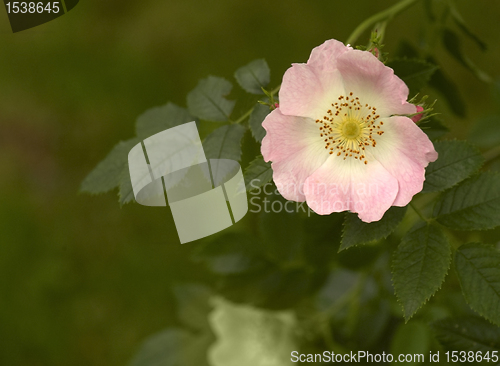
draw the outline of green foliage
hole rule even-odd
[[[500,145],[500,115],[496,114],[498,115],[493,115],[482,118],[474,125],[469,136],[469,140],[482,148],[490,149]]]
[[[449,130],[436,116],[432,116],[427,120],[426,120],[421,123],[419,123],[419,127],[424,131],[431,140],[435,140],[441,137],[446,134]]]
[[[203,120],[212,121],[228,121],[235,104],[235,101],[225,99],[224,96],[228,95],[232,88],[232,84],[224,78],[212,76],[200,80],[198,84],[187,96],[187,103],[189,112],[193,115]]]
[[[484,317],[500,327],[500,252],[493,247],[489,245],[478,243],[470,243],[459,247],[455,255],[455,268],[459,278],[463,294],[470,307]]]
[[[462,118],[466,116],[466,104],[458,89],[457,85],[446,75],[442,69],[437,69],[432,76],[429,81],[429,85],[435,89],[442,94],[450,109],[454,114]],[[429,56],[428,61],[434,64],[438,65],[435,59]]]
[[[128,166],[128,163],[123,170],[120,176],[119,187],[119,201],[120,205],[126,204],[135,199]]]
[[[208,329],[209,327],[207,319],[207,315],[211,310],[209,303],[210,296],[212,296],[212,292],[205,286],[197,284],[188,284],[184,285],[178,285],[174,287],[174,293],[177,301],[178,315],[179,320],[187,327],[198,330]]]
[[[393,206],[385,213],[381,220],[371,223],[366,223],[360,220],[356,214],[350,213],[346,214],[341,245],[339,251],[349,248],[353,246],[371,243],[387,237],[389,235],[394,231],[403,218],[406,212],[406,207],[399,207]]]
[[[437,141],[434,146],[439,155],[437,160],[429,164],[426,170],[426,177],[422,192],[429,192],[442,191],[451,187],[467,178],[478,170],[484,162],[484,159],[479,151],[473,146],[464,141]]]
[[[487,321],[479,317],[467,316],[468,317],[450,318],[443,319],[432,323],[432,328],[438,340],[446,350],[453,351],[471,351],[476,352],[480,351],[484,353],[494,351],[500,352],[500,328],[493,325]]]
[[[451,252],[450,247],[446,238],[440,229],[428,223],[418,223],[409,233],[404,236],[394,255],[393,266],[393,282],[396,294],[403,307],[404,313],[406,320],[410,319],[414,314],[440,287],[447,273],[451,259]]]
[[[270,80],[270,71],[269,67],[264,59],[257,59],[242,67],[237,70],[234,75],[237,81],[242,88],[246,91],[253,94],[263,94],[262,88],[266,87]]]
[[[453,19],[461,31],[473,41],[474,41],[479,48],[483,51],[487,51],[487,45],[473,32],[470,29],[454,4],[451,0],[449,3],[450,9],[450,13]]]
[[[469,57],[464,54],[462,50],[461,40],[457,34],[448,28],[444,28],[442,32],[442,41],[445,48],[451,56],[452,56],[465,67],[471,71],[476,77],[482,81],[487,82],[491,82],[492,80],[490,76],[476,66]]]
[[[434,208],[434,215],[437,219],[439,223],[456,230],[480,230],[491,229],[500,225],[500,173],[485,172],[475,176],[467,180],[447,191],[438,199]]]
[[[431,335],[428,327],[424,324],[417,322],[413,322],[408,324],[401,324],[395,333],[390,346],[390,352],[395,358],[400,355],[412,355],[423,354],[426,361],[429,353]],[[419,362],[415,361],[411,362],[404,362],[405,365],[417,365],[422,364],[422,360]]]
[[[118,143],[106,157],[103,161],[101,161],[87,177],[83,181],[80,187],[80,191],[93,194],[105,193],[119,185],[122,175],[125,170],[128,172],[128,154],[131,148],[141,141],[135,138],[134,138],[129,140]]]
[[[214,339],[213,335],[204,333],[200,334],[193,334],[183,329],[175,328],[169,328],[148,338],[143,344],[131,362],[129,366],[184,366],[191,365],[210,366],[206,356],[208,347],[213,343]]]
[[[244,178],[245,176],[245,184],[248,191],[255,189],[264,185],[272,180],[273,172],[271,166],[271,162],[265,162],[260,154],[251,162],[245,171]]]
[[[164,130],[189,122],[194,121],[194,119],[185,108],[182,108],[170,102],[165,105],[149,109],[138,117],[136,121],[136,136],[142,140]]]
[[[264,137],[266,133],[265,129],[262,127],[262,123],[267,115],[270,113],[270,108],[266,105],[261,104],[257,104],[254,108],[250,116],[249,121],[249,126],[252,133],[256,141],[260,143]]]
[[[239,161],[241,157],[241,141],[246,130],[243,126],[235,124],[231,125],[226,125],[218,128],[208,135],[203,142],[203,146],[207,159],[230,159]]]
[[[386,64],[393,69],[396,75],[404,81],[410,90],[410,95],[415,95],[427,84],[433,74],[438,68],[438,66],[426,61],[419,59],[394,59]]]

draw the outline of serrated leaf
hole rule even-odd
[[[156,107],[149,109],[139,116],[136,121],[136,134],[140,139],[144,139],[169,128],[193,121],[194,119],[185,108],[182,108],[170,102],[165,105]]]
[[[434,208],[434,215],[439,223],[456,230],[484,230],[491,229],[500,225],[500,174],[491,172],[485,172],[470,178],[447,191],[438,199]]]
[[[207,352],[209,345],[214,342],[214,337],[212,333],[205,332],[201,334],[194,335],[185,330],[177,328],[170,328],[153,335],[145,341],[131,362],[129,366],[183,366],[190,365],[209,366],[207,359]]]
[[[220,127],[209,134],[203,142],[203,146],[205,153],[207,159],[228,159],[236,161],[240,160],[242,151],[241,148],[241,141],[246,130],[244,127],[238,124],[232,124]],[[226,164],[217,164],[211,167],[212,175],[214,178],[214,184],[217,186],[224,181],[225,177],[232,172],[233,167]]]
[[[432,323],[432,327],[437,339],[443,346],[446,350],[453,351],[460,351],[487,352],[496,351],[500,352],[500,328],[493,325],[482,318],[469,316],[469,317],[443,319]]]
[[[230,159],[239,161],[241,157],[241,141],[246,129],[242,126],[238,124],[234,124],[230,125],[226,125],[218,128],[208,135],[203,142],[203,146],[207,159]]]
[[[121,206],[130,202],[135,199],[128,166],[128,161],[124,167],[120,177],[119,190],[119,202]]]
[[[174,286],[173,290],[178,303],[178,316],[183,324],[193,329],[203,329],[209,327],[207,319],[207,315],[211,310],[211,305],[209,304],[209,300],[212,293],[206,286],[195,284],[189,284],[187,285],[182,285]]]
[[[478,149],[464,141],[455,141],[441,141],[434,143],[435,150],[438,152],[438,159],[434,162],[430,163],[426,169],[424,186],[422,192],[431,192],[442,191],[451,187],[465,179],[478,170],[485,161]]]
[[[462,97],[456,84],[440,69],[437,69],[429,80],[429,85],[441,93],[445,99],[451,111],[460,117],[465,117],[466,113],[466,105]],[[432,58],[427,59],[434,64],[437,62]]]
[[[482,316],[495,324],[500,326],[500,252],[492,246],[479,243],[469,243],[459,247],[455,255],[455,268],[459,278],[462,291],[466,300],[470,307]]]
[[[394,206],[389,209],[379,221],[371,223],[365,223],[358,218],[356,214],[351,213],[347,213],[344,224],[343,235],[339,251],[346,249],[353,246],[371,243],[379,240],[385,238],[394,231],[403,218],[406,212],[406,207],[396,207]]]
[[[257,104],[254,108],[249,118],[249,126],[252,133],[256,141],[260,143],[266,134],[266,130],[262,127],[262,123],[267,115],[271,112],[267,105]]]
[[[242,67],[237,70],[234,75],[239,85],[246,91],[250,93],[257,94],[263,94],[262,88],[267,86],[270,80],[270,71],[269,67],[264,59],[257,59]]]
[[[261,156],[257,156],[249,165],[244,174],[245,180],[246,189],[249,191],[260,187],[266,184],[272,180],[273,173],[270,162],[265,162]]]
[[[405,319],[410,319],[414,314],[440,287],[447,273],[451,259],[451,250],[447,239],[439,228],[429,224],[418,223],[409,233],[404,236],[394,255],[393,264],[393,282],[396,294],[403,307]]]
[[[224,96],[228,95],[232,88],[232,84],[224,78],[212,76],[208,76],[210,77],[200,80],[198,84],[187,96],[187,103],[189,111],[191,114],[204,120],[211,121],[227,121],[232,111],[236,101],[226,100]]]
[[[94,169],[83,181],[80,187],[80,191],[83,192],[94,194],[104,193],[118,186],[122,175],[122,172],[127,165],[128,158],[128,154],[131,148],[139,142],[139,140],[135,138],[118,143],[111,151],[104,160],[99,163]]]
[[[397,76],[403,80],[410,90],[410,95],[416,95],[428,82],[433,73],[438,69],[438,66],[424,60],[416,59],[397,59],[387,63],[387,66],[392,68]]]

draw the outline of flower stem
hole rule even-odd
[[[254,110],[255,106],[253,106],[247,111],[239,118],[235,121],[234,122],[230,121],[230,122],[234,124],[238,124],[242,122],[251,115],[252,111]],[[281,86],[281,84],[271,90],[270,94],[272,95],[276,94],[279,90]]]
[[[415,3],[420,0],[402,0],[391,7],[385,10],[373,15],[361,23],[352,33],[347,40],[345,44],[353,45],[364,31],[369,28],[373,25],[379,22],[390,19],[402,11],[409,7]]]

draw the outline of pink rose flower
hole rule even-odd
[[[425,167],[437,158],[437,154],[430,140],[410,118],[401,116],[416,113],[416,106],[407,102],[408,88],[393,72],[368,51],[355,50],[335,40],[329,40],[313,50],[306,64],[294,64],[285,72],[279,95],[279,108],[271,112],[262,123],[267,132],[261,148],[264,159],[272,162],[273,178],[279,191],[286,199],[301,202],[306,201],[309,207],[319,214],[346,211],[356,212],[361,220],[367,222],[378,221],[391,206],[406,206],[415,194],[422,190],[425,177]]]

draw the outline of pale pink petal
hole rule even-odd
[[[416,113],[416,107],[406,101],[408,96],[409,90],[405,83],[398,77],[394,73],[392,69],[386,66],[373,55],[369,52],[357,50],[353,50],[340,55],[337,61],[337,66],[343,78],[345,90],[348,93],[353,92],[355,96],[359,97],[362,104],[368,104],[376,108],[379,115],[383,117],[387,117],[396,114],[409,114]]]
[[[330,72],[337,69],[337,60],[339,56],[348,51],[352,50],[352,48],[344,45],[343,43],[333,39],[326,41],[321,45],[313,49],[309,58],[307,62],[308,65],[314,68],[319,72]]]
[[[386,211],[391,207],[398,192],[398,182],[378,161],[371,159],[366,165],[358,160],[350,159],[343,160],[342,156],[331,155],[326,162],[305,181],[304,190],[308,206],[319,214],[325,215],[334,212],[350,211],[358,213],[359,218],[365,222],[371,222],[380,220]]]
[[[261,150],[265,161],[272,161],[273,179],[280,193],[287,199],[297,201],[305,201],[302,189],[305,179],[327,159],[329,155],[325,148],[317,125],[313,120],[306,118],[282,115],[281,108],[275,110],[268,115],[262,124],[266,131],[266,135],[263,140]]]
[[[413,196],[422,190],[425,177],[425,168],[429,162],[434,162],[437,158],[437,154],[432,143],[427,136],[410,118],[398,116],[385,119],[383,127],[384,134],[376,138],[377,144],[375,148],[370,148],[370,153],[398,180],[399,186],[399,191],[397,196],[393,205],[398,206],[406,206],[411,200]]]
[[[280,107],[282,114],[295,116],[308,117],[314,119],[321,119],[331,107],[331,103],[340,95],[344,93],[342,79],[338,71],[331,72],[328,76],[321,79],[309,65],[303,64],[294,64],[284,73],[282,84],[279,93]]]

